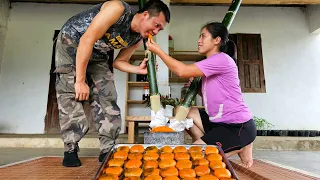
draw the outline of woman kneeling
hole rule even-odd
[[[167,55],[154,41],[150,40],[147,43],[149,50],[155,53],[161,58],[171,71],[180,77],[186,78],[197,77],[202,77],[202,86],[201,93],[205,110],[200,110],[192,107],[187,117],[194,119],[194,126],[187,131],[194,140],[194,144],[202,144],[219,145],[223,150],[228,158],[237,153],[241,159],[244,166],[248,168],[252,166],[253,162],[252,155],[252,143],[255,139],[256,135],[256,127],[249,109],[246,105],[241,93],[240,82],[238,75],[238,69],[234,59],[235,49],[233,45],[233,51],[227,51],[227,46],[231,41],[228,42],[228,30],[223,24],[218,22],[208,24],[203,27],[201,33],[198,43],[198,52],[208,58],[193,64],[185,64]]]

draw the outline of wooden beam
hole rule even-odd
[[[243,0],[242,3],[244,5],[297,5],[316,4],[320,4],[320,0]],[[231,3],[231,0],[169,0],[172,5],[209,5],[226,5]],[[10,2],[27,2],[48,3],[68,3],[87,4],[95,4],[103,2],[105,2],[105,0],[10,0]],[[124,0],[130,4],[137,4],[138,0]]]

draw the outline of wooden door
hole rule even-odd
[[[237,34],[238,54],[238,61],[239,71],[241,82],[241,87],[243,92],[248,92],[265,93],[266,91],[264,74],[263,61],[262,51],[261,38],[260,34]]]
[[[55,82],[56,78],[56,74],[54,73],[53,73],[55,69],[55,49],[56,43],[55,39],[56,39],[59,33],[59,30],[56,30],[54,34],[53,41],[52,60],[51,64],[50,73],[49,90],[48,95],[47,110],[45,120],[45,133],[50,134],[56,134],[60,132],[60,127],[58,117],[59,117],[57,101],[56,97]]]
[[[242,92],[250,92],[264,93],[266,92],[266,88],[263,63],[262,48],[261,38],[260,34],[230,34],[229,39],[233,40],[237,46],[237,62],[239,73],[240,83]]]

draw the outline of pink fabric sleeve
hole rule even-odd
[[[198,68],[204,73],[206,77],[213,75],[221,74],[226,72],[231,68],[227,56],[222,53],[215,55],[201,61],[195,63]]]

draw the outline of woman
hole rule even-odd
[[[152,40],[148,40],[147,47],[161,58],[171,71],[180,77],[186,78],[197,77],[202,77],[202,92],[205,111],[199,110],[192,107],[187,117],[194,119],[194,126],[187,131],[194,140],[194,144],[217,144],[223,149],[227,157],[229,157],[237,153],[241,159],[244,166],[248,168],[252,166],[253,162],[252,155],[252,143],[255,139],[256,135],[256,128],[250,111],[243,100],[238,75],[238,70],[234,59],[222,51],[229,49],[225,46],[228,42],[228,29],[221,23],[216,22],[205,25],[202,29],[198,44],[198,52],[208,58],[190,65],[187,65],[169,56]]]

